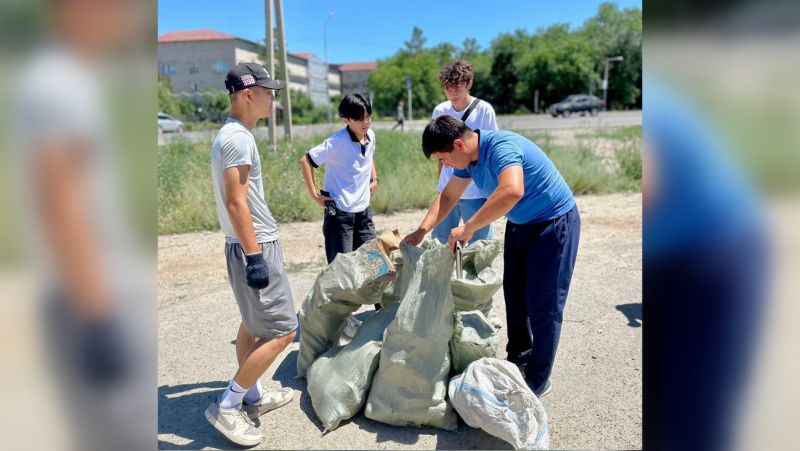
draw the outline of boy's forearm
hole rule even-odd
[[[464,225],[470,228],[474,231],[480,230],[509,212],[517,203],[521,198],[518,194],[514,193],[512,189],[501,188],[491,195],[486,202]]]
[[[435,227],[438,223],[437,221],[438,217],[440,202],[440,196],[441,196],[438,192],[435,198],[434,198],[428,211],[420,224],[419,229],[427,233]]]
[[[369,187],[369,189],[371,193],[375,191],[377,189],[378,185],[378,176],[376,168],[376,166],[373,161],[371,172],[371,181]]]
[[[236,235],[245,254],[248,255],[258,253],[260,250],[255,234],[253,223],[248,204],[246,201],[232,201],[227,203],[226,208]]]
[[[313,179],[313,174],[312,169],[310,165],[304,156],[300,161],[301,172],[307,189],[312,198],[317,196],[316,186]]]
[[[439,196],[438,211],[438,215],[435,222],[434,226],[442,222],[450,213],[459,199],[459,197],[453,198],[445,189]]]

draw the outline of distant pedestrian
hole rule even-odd
[[[399,126],[401,129],[401,131],[404,131],[404,103],[401,99],[401,101],[399,101],[397,106],[396,115],[397,125],[396,123],[392,130],[394,130]]]

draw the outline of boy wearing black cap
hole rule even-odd
[[[255,63],[241,63],[232,68],[226,76],[225,84],[231,99],[231,113],[214,140],[211,153],[211,165],[217,212],[226,241],[225,250],[229,280],[242,317],[236,341],[236,351],[239,368],[226,389],[205,411],[206,419],[226,437],[239,445],[252,446],[261,442],[264,438],[251,420],[268,411],[287,404],[294,396],[290,387],[267,393],[258,380],[280,353],[294,340],[297,323],[293,299],[283,261],[282,251],[278,241],[277,223],[272,216],[264,197],[260,158],[252,131],[259,119],[269,117],[275,91],[285,87],[283,82],[273,79],[263,66]]]

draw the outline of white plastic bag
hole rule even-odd
[[[450,380],[448,391],[450,402],[461,417],[469,426],[482,429],[486,432],[510,443],[516,449],[549,449],[549,434],[546,410],[541,402],[527,386],[516,365],[504,360],[493,358],[482,358],[470,364],[464,372]]]

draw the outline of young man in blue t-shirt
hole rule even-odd
[[[424,130],[422,146],[426,157],[434,156],[440,162],[455,169],[453,176],[439,197],[435,199],[418,229],[404,238],[405,244],[418,245],[427,232],[447,216],[471,181],[487,196],[487,201],[467,222],[451,231],[448,244],[454,252],[457,240],[468,244],[476,231],[504,215],[507,219],[504,250],[504,291],[508,329],[507,359],[520,366],[531,389],[540,397],[550,390],[549,377],[552,369],[559,340],[564,307],[574,266],[580,236],[580,218],[570,189],[563,178],[541,149],[528,139],[509,131],[473,131],[457,118],[442,116],[433,120]]]

